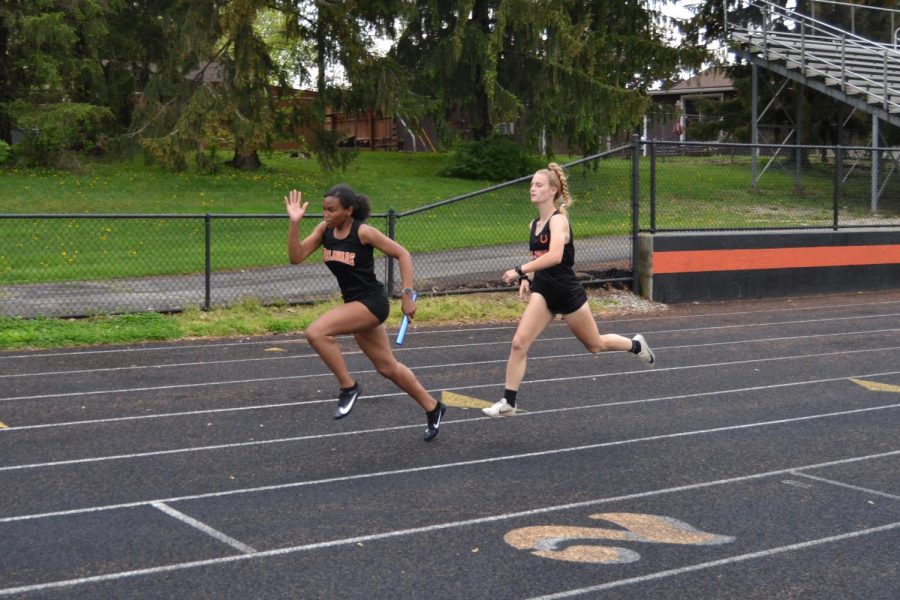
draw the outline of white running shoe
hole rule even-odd
[[[517,412],[517,408],[507,403],[506,399],[502,399],[501,401],[497,402],[491,406],[482,409],[482,412],[486,415],[493,417],[509,416],[513,415]]]
[[[649,346],[644,338],[641,334],[637,334],[632,339],[640,343],[641,349],[637,355],[642,360],[651,366],[655,366],[655,354]]]

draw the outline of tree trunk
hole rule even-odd
[[[236,149],[233,159],[228,164],[237,169],[244,171],[254,171],[259,169],[263,165],[256,150],[243,153]]]
[[[473,92],[474,98],[474,117],[472,125],[472,134],[475,140],[485,139],[493,132],[490,111],[490,104],[485,76],[483,67],[479,66],[477,70],[476,86]],[[488,0],[476,0],[472,10],[472,19],[486,39],[490,34],[490,6]]]
[[[4,104],[11,100],[8,90],[8,83],[7,60],[0,58],[0,104]],[[11,144],[11,125],[5,111],[0,110],[0,139]],[[9,30],[5,25],[5,21],[0,20],[0,57],[6,57],[7,53],[9,34]]]

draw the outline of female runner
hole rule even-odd
[[[515,414],[518,390],[524,377],[529,348],[557,314],[561,314],[569,328],[589,352],[596,353],[607,351],[629,351],[651,366],[655,364],[655,355],[640,333],[631,339],[615,334],[601,334],[590,310],[586,292],[573,270],[574,258],[573,233],[567,217],[567,210],[571,202],[566,175],[561,166],[552,162],[547,169],[538,170],[533,176],[530,189],[531,202],[538,209],[538,218],[531,221],[529,246],[533,260],[506,271],[503,276],[504,283],[511,284],[518,279],[520,296],[529,300],[514,335],[506,369],[504,398],[482,411],[492,417]]]
[[[401,293],[402,311],[411,321],[416,310],[412,287],[414,279],[411,255],[405,248],[365,222],[371,211],[368,198],[355,192],[348,185],[339,185],[326,192],[323,202],[323,221],[317,224],[306,238],[300,240],[300,223],[310,203],[302,201],[301,191],[293,190],[284,199],[290,223],[288,245],[289,260],[293,264],[299,264],[321,246],[325,263],[337,279],[344,303],[322,315],[306,329],[306,338],[338,380],[340,389],[335,419],[343,418],[349,414],[360,394],[360,385],[350,376],[336,336],[350,334],[378,372],[412,397],[425,411],[427,424],[424,438],[427,442],[437,436],[446,406],[428,393],[409,368],[395,359],[383,323],[389,315],[389,300],[384,286],[375,277],[373,250],[377,249],[398,261],[403,288]]]

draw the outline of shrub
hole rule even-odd
[[[440,174],[445,176],[469,179],[480,179],[494,181],[506,181],[530,174],[543,166],[542,161],[537,157],[529,154],[519,145],[507,138],[495,136],[478,141],[463,143],[451,155],[450,163]]]
[[[6,163],[9,158],[10,152],[10,147],[4,140],[0,139],[0,165]]]
[[[47,166],[55,166],[64,155],[71,152],[82,152],[97,151],[102,148],[105,132],[114,120],[112,114],[107,108],[83,103],[59,103],[43,105],[32,105],[21,101],[13,102],[11,113],[19,129],[26,132],[26,138],[16,147],[16,155],[24,160],[27,164]]]
[[[217,147],[214,145],[210,145],[205,152],[200,152],[198,151],[195,157],[196,163],[200,171],[205,174],[216,174],[221,170],[222,162],[219,157]]]

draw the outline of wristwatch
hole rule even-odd
[[[406,295],[412,296],[414,294],[414,290],[411,288],[406,287],[408,288],[402,288],[401,293],[400,291],[401,296]]]

